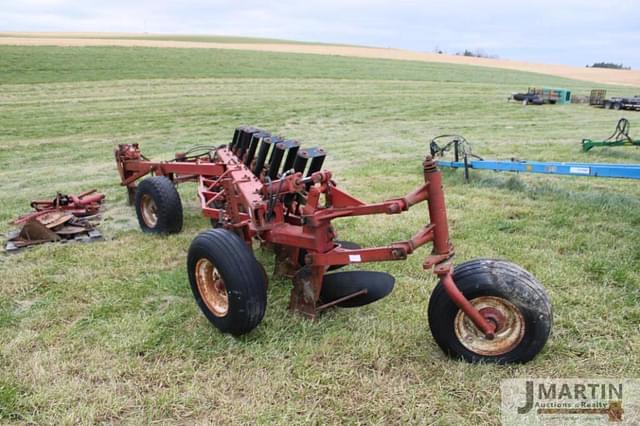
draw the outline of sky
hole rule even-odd
[[[269,1],[251,0],[224,1],[212,0],[140,0],[0,0],[0,31],[68,31],[133,32],[251,36],[399,48],[430,52],[439,49],[451,54],[468,49],[507,59],[580,66],[601,61],[619,63],[640,69],[640,1],[636,0],[453,0],[415,1],[347,0]]]

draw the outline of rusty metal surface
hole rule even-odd
[[[474,353],[489,356],[497,356],[509,352],[521,342],[525,332],[525,320],[517,307],[505,299],[491,296],[481,296],[470,301],[472,305],[486,321],[493,324],[495,328],[493,335],[490,339],[474,324],[470,317],[461,309],[457,314],[454,321],[454,330],[461,344]]]
[[[30,241],[36,243],[55,241],[61,240],[59,236],[37,220],[31,220],[24,225],[20,231],[18,236],[20,240],[25,242],[25,243]]]
[[[93,189],[77,195],[67,195],[59,193],[51,200],[34,200],[30,204],[34,211],[23,215],[15,219],[12,223],[18,225],[23,224],[33,219],[49,216],[49,213],[62,212],[78,217],[92,216],[98,213],[105,197],[104,194],[97,193],[97,190]]]
[[[82,242],[95,241],[102,238],[101,233],[95,229],[94,222],[100,218],[98,214],[105,196],[94,189],[77,195],[64,195],[58,192],[52,200],[34,200],[30,204],[34,211],[23,215],[15,219],[12,223],[22,225],[20,229],[10,232],[7,236],[5,251],[13,252],[23,248],[48,242]]]

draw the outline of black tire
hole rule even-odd
[[[223,229],[212,229],[203,232],[194,239],[188,252],[187,263],[188,274],[192,292],[199,307],[209,321],[222,332],[240,335],[250,332],[260,323],[265,313],[267,300],[267,284],[264,270],[244,242],[233,232]],[[220,281],[208,282],[209,272],[218,274]]]
[[[428,313],[430,329],[435,340],[445,353],[451,357],[471,362],[508,363],[524,363],[534,358],[543,348],[550,334],[553,320],[551,304],[544,289],[531,274],[514,264],[505,261],[486,259],[475,259],[455,267],[453,277],[458,288],[471,303],[477,306],[495,306],[507,312],[506,317],[514,321],[506,321],[501,333],[499,329],[494,340],[486,339],[455,304],[451,301],[440,281],[430,297]]]
[[[613,104],[613,109],[616,110],[620,110],[622,107],[623,106],[619,103],[617,102]]]
[[[177,233],[181,231],[183,224],[183,211],[181,201],[178,193],[172,181],[166,177],[162,176],[155,176],[143,180],[138,186],[135,196],[135,205],[137,218],[142,231],[147,233],[168,234]]]
[[[611,109],[612,106],[610,102],[605,102],[604,107],[606,109]]]

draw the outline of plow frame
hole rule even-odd
[[[324,275],[329,266],[384,261],[403,260],[421,246],[431,242],[434,247],[423,263],[424,270],[431,269],[440,278],[449,297],[473,322],[487,338],[492,339],[496,326],[479,312],[456,287],[452,277],[453,268],[449,261],[455,253],[450,240],[441,174],[430,154],[423,162],[424,183],[403,197],[395,198],[377,203],[365,203],[336,186],[328,170],[316,171],[305,177],[299,172],[293,173],[285,172],[276,180],[258,176],[227,146],[218,147],[208,158],[182,159],[180,154],[170,161],[151,161],[141,154],[138,144],[121,144],[114,152],[122,184],[128,189],[129,203],[133,202],[137,181],[147,175],[165,176],[175,183],[196,182],[203,215],[219,223],[240,236],[252,250],[252,240],[257,239],[264,245],[274,248],[276,255],[275,273],[292,278],[294,286],[291,293],[290,309],[313,319],[320,311],[348,299],[361,295],[366,289],[324,304],[319,301]],[[336,234],[331,223],[332,219],[378,214],[399,214],[424,201],[427,202],[428,222],[408,240],[395,242],[382,246],[356,249],[344,248],[334,242]]]

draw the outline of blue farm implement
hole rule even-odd
[[[469,169],[543,174],[600,177],[630,179],[640,179],[640,164],[594,163],[570,162],[546,162],[509,159],[511,160],[486,160],[472,153],[468,142],[464,137],[456,135],[442,135],[433,139],[431,143],[431,152],[434,157],[443,157],[446,152],[453,151],[454,161],[438,160],[437,165],[441,168],[459,168],[464,169],[465,182],[469,180]],[[445,138],[450,138],[448,143],[441,145],[437,142]]]

